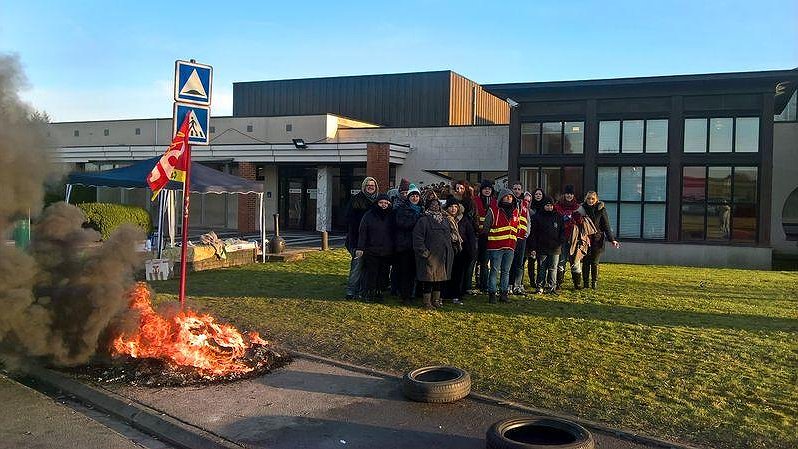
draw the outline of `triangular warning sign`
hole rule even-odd
[[[193,110],[189,111],[189,123],[188,130],[189,138],[194,138],[205,139],[205,133],[202,128]]]
[[[183,86],[180,91],[180,95],[189,95],[193,96],[200,97],[207,100],[207,94],[200,79],[196,69],[194,69],[184,85]]]

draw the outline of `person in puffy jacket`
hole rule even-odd
[[[402,302],[407,305],[411,304],[416,282],[415,254],[413,248],[413,230],[423,211],[421,204],[420,190],[414,185],[410,183],[407,198],[400,198],[394,206],[393,216],[395,235],[395,249],[393,269],[392,273],[395,277]]]
[[[532,216],[532,235],[535,240],[535,250],[539,265],[536,283],[536,293],[548,293],[552,294],[556,293],[557,277],[557,265],[564,240],[564,227],[562,217],[554,209],[554,200],[547,196],[543,202],[543,208]]]
[[[599,201],[598,194],[594,191],[588,191],[585,196],[585,202],[573,213],[572,218],[576,220],[574,225],[579,225],[582,217],[588,217],[593,223],[598,232],[591,236],[589,249],[582,261],[582,272],[583,288],[589,288],[596,289],[598,277],[598,267],[600,258],[604,250],[604,246],[605,238],[610,241],[614,248],[620,248],[620,244],[616,239],[612,231],[606,209],[604,203]]]
[[[389,197],[385,194],[379,194],[371,209],[364,215],[359,228],[359,237],[355,257],[364,257],[366,300],[374,302],[379,302],[383,301],[382,280],[387,278],[388,270],[395,246],[391,203]]]
[[[347,235],[345,245],[351,256],[350,267],[346,292],[346,299],[352,299],[363,295],[363,257],[355,257],[355,252],[358,241],[358,234],[363,215],[368,211],[375,202],[379,191],[378,185],[376,179],[372,177],[366,177],[361,184],[361,191],[352,197],[347,207],[346,212]]]

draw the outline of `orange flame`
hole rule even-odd
[[[208,376],[250,372],[255,369],[243,363],[241,359],[252,345],[264,345],[268,344],[255,332],[250,332],[246,338],[232,325],[219,323],[210,315],[197,313],[189,309],[182,310],[171,318],[166,318],[155,312],[152,306],[149,288],[146,283],[138,283],[130,293],[131,301],[130,307],[140,312],[139,327],[131,336],[123,334],[114,339],[112,346],[112,356],[128,355],[135,358],[155,358],[165,360],[171,364],[181,366],[192,366]]]

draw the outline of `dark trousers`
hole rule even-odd
[[[444,287],[446,281],[436,282],[421,281],[421,284],[423,293],[431,293],[434,291],[440,292]]]
[[[471,257],[463,252],[458,253],[453,260],[452,273],[450,279],[446,282],[446,286],[443,293],[443,297],[447,299],[461,298],[467,290],[463,288],[464,280],[467,276],[467,268],[470,263]]]
[[[536,272],[537,258],[530,255],[529,258],[527,268],[531,287],[535,287],[536,283]]]
[[[489,260],[487,248],[487,235],[480,235],[478,238],[477,261],[479,265],[478,289],[482,291],[487,291],[489,274]]]
[[[415,256],[414,251],[412,249],[399,252],[394,256],[394,263],[392,273],[395,277],[400,296],[404,301],[408,301],[412,298],[416,280],[416,275]]]
[[[381,292],[386,285],[385,280],[387,279],[391,256],[379,256],[367,254],[363,256],[364,258],[365,280],[365,284],[368,296],[372,297],[376,295],[378,291]]]
[[[469,254],[468,260],[462,282],[461,289],[464,295],[470,290],[472,289],[475,267],[477,262],[476,258],[474,254]]]
[[[526,257],[526,239],[517,240],[512,264],[510,270],[510,289],[519,288],[523,288],[524,264]]]

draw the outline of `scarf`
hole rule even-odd
[[[379,193],[379,187],[375,178],[371,177],[366,177],[363,181],[361,185],[361,190],[366,197],[373,203],[376,199]],[[370,194],[365,191],[365,187],[368,181],[373,181],[377,187],[374,193]]]

